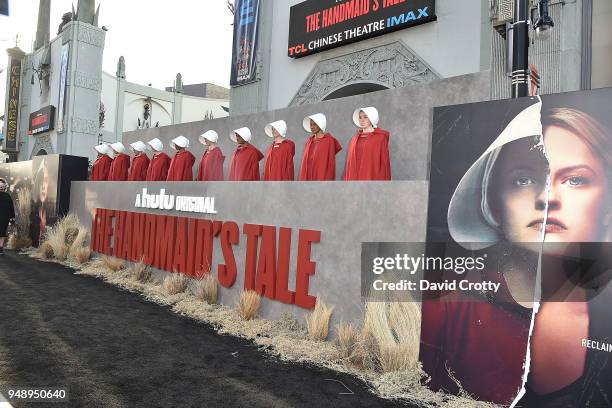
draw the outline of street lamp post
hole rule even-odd
[[[529,28],[528,11],[529,7],[528,0],[515,0],[514,16],[513,31],[512,29],[513,39],[512,70],[511,74],[512,82],[512,98],[528,96],[529,80],[528,54],[529,40]]]
[[[529,28],[531,24],[531,10],[529,4],[529,0],[515,0],[514,17],[514,21],[512,27],[512,70],[511,75],[512,97],[517,98],[529,95],[530,73],[528,57],[529,39]],[[536,32],[539,38],[545,39],[550,30],[555,25],[549,14],[549,0],[538,0],[538,17],[533,25]]]

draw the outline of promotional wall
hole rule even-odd
[[[265,299],[261,316],[276,318],[286,311],[304,313],[319,299],[335,305],[334,320],[358,322],[363,315],[364,301],[421,302],[420,358],[431,388],[458,394],[465,392],[478,399],[508,406],[598,406],[609,398],[611,367],[608,363],[612,332],[608,319],[611,267],[609,244],[612,219],[612,140],[609,113],[611,89],[424,109],[432,116],[431,137],[421,147],[431,149],[431,157],[421,154],[413,164],[429,170],[429,176],[384,181],[272,182],[123,182],[120,187],[114,182],[74,183],[70,209],[91,227],[94,251],[133,261],[142,259],[159,273],[177,271],[193,277],[211,271],[221,283],[220,303],[231,306],[244,288],[257,290]],[[394,90],[286,110],[207,122],[206,126],[229,136],[231,129],[246,125],[256,129],[282,117],[295,126],[311,111],[322,111],[339,120],[350,117],[351,105],[399,106],[389,118],[406,123],[403,131],[393,132],[396,142],[413,150],[417,143],[406,118],[413,118],[416,101],[430,85],[410,90]],[[125,134],[124,142],[164,135],[163,141],[180,132],[196,142],[198,123],[188,132],[181,132],[187,125]],[[397,152],[390,157],[393,163],[408,160]],[[395,98],[407,100],[403,107]]]
[[[73,182],[70,208],[92,232],[92,244],[97,252],[133,261],[142,259],[162,277],[168,272],[181,271],[193,277],[209,271],[220,280],[219,303],[230,306],[234,305],[244,288],[253,288],[262,294],[261,317],[278,318],[288,312],[303,317],[318,299],[335,306],[334,321],[359,322],[362,318],[363,306],[360,294],[360,263],[361,241],[424,241],[427,190],[425,181],[367,182],[261,182],[123,182],[119,188],[115,182]],[[386,209],[382,211],[363,211],[364,208]]]
[[[425,371],[431,376],[430,387],[456,393],[461,389],[479,399],[505,405],[528,407],[555,406],[608,406],[612,393],[612,366],[609,361],[612,350],[612,326],[608,315],[612,306],[610,233],[612,224],[612,123],[609,113],[612,89],[437,108],[434,113],[425,264],[439,257],[455,261],[452,268],[435,265],[421,272],[432,285],[419,293],[423,296],[420,357]],[[472,264],[458,271],[457,260]]]
[[[73,183],[70,209],[88,226],[96,219],[94,244],[97,252],[115,254],[121,258],[139,260],[142,254],[158,274],[183,270],[192,276],[209,269],[216,274],[221,266],[235,265],[236,281],[220,290],[220,303],[233,306],[245,284],[250,285],[254,269],[256,289],[265,290],[267,286],[257,286],[259,271],[268,278],[271,274],[265,272],[272,252],[276,254],[275,289],[278,282],[280,292],[268,293],[262,305],[262,316],[275,318],[289,312],[301,315],[309,310],[299,297],[288,303],[282,301],[286,263],[289,254],[287,291],[305,294],[305,285],[297,286],[297,276],[308,277],[308,296],[320,298],[335,306],[334,319],[357,322],[363,317],[360,276],[361,242],[400,241],[425,241],[425,233],[428,160],[432,106],[451,101],[458,103],[481,100],[487,96],[489,75],[477,74],[442,80],[434,83],[349,97],[344,99],[256,114],[224,118],[123,133],[123,144],[160,138],[164,145],[164,152],[171,156],[176,154],[169,142],[180,134],[191,140],[188,149],[197,159],[192,168],[194,178],[205,149],[198,136],[213,129],[219,134],[218,145],[225,157],[223,172],[227,181],[232,154],[238,147],[229,137],[233,129],[248,126],[252,132],[251,144],[263,152],[269,149],[273,141],[264,131],[266,124],[283,119],[287,125],[286,138],[295,142],[294,173],[298,179],[305,148],[312,131],[304,130],[304,118],[315,113],[325,113],[327,129],[341,143],[342,149],[336,156],[336,181],[284,182],[99,182]],[[390,132],[389,142],[391,181],[342,182],[351,140],[358,132],[352,115],[356,108],[376,106],[380,115],[379,127]],[[153,207],[162,197],[167,206]],[[263,158],[258,166],[262,174],[265,167]],[[182,248],[185,233],[189,237],[187,246]],[[311,234],[321,234],[318,241],[312,240]],[[159,254],[157,259],[151,256],[151,250]],[[170,237],[183,236],[179,241]]]

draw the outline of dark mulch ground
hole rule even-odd
[[[8,251],[0,259],[0,386],[68,386],[70,391],[70,406],[129,407],[382,407],[394,406],[392,402],[377,398],[368,391],[366,385],[350,376],[306,365],[283,363],[261,351],[251,342],[229,336],[220,336],[209,326],[174,314],[167,308],[150,303],[137,296],[93,278],[74,275],[71,269],[56,264],[39,262]],[[327,379],[339,380],[353,391],[355,395],[342,395],[347,391],[341,384]],[[15,407],[27,405],[12,402]],[[29,406],[41,407],[40,402]]]

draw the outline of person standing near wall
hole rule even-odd
[[[189,147],[189,140],[185,137],[181,135],[171,141],[171,147],[177,151],[171,161],[166,181],[193,181],[193,166],[196,159],[194,155],[186,149]]]
[[[147,170],[146,181],[166,181],[171,159],[167,154],[163,152],[163,144],[157,137],[147,143],[154,153]]]
[[[113,161],[111,148],[106,144],[102,144],[94,147],[98,155],[97,158],[92,167],[92,173],[91,171],[90,181],[107,181],[110,171],[111,165]]]
[[[224,181],[223,166],[225,158],[220,148],[217,144],[218,140],[218,134],[214,130],[210,130],[199,136],[199,141],[207,147],[200,161],[196,181]]]
[[[130,165],[130,156],[124,153],[126,149],[124,145],[120,142],[117,142],[110,145],[110,146],[115,153],[115,158],[112,163],[110,168],[110,172],[108,177],[108,181],[126,181],[128,178],[129,169]]]
[[[287,126],[285,121],[281,120],[268,124],[265,128],[265,132],[273,141],[266,153],[264,171],[264,180],[269,181],[294,181],[294,162],[295,146],[294,142],[286,138]]]
[[[4,254],[4,244],[8,234],[7,233],[8,226],[11,221],[14,221],[15,215],[14,207],[12,199],[9,193],[7,192],[8,188],[8,184],[4,179],[0,179],[0,255]]]
[[[259,181],[260,177],[259,162],[264,156],[257,148],[250,143],[252,136],[250,129],[247,126],[239,129],[234,130],[229,136],[232,141],[238,144],[238,145],[231,158],[229,180],[232,181]]]
[[[141,141],[137,141],[130,145],[131,149],[134,151],[135,155],[134,160],[133,158],[128,178],[128,181],[145,181],[146,179],[148,169],[150,162],[150,160],[146,154],[147,146]]]
[[[311,133],[311,135],[306,142],[301,164],[299,181],[318,181],[335,180],[336,170],[336,155],[342,148],[339,142],[329,133],[325,132],[327,123],[325,115],[320,113],[303,118],[303,127],[305,131]]]
[[[353,115],[353,123],[358,127],[358,131],[353,137],[350,143],[346,165],[344,179],[348,181],[355,180],[391,180],[389,147],[389,132],[378,128],[379,114],[376,108],[372,107],[356,109]]]

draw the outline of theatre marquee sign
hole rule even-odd
[[[290,14],[288,53],[289,57],[297,58],[350,43],[436,20],[435,9],[435,0],[348,0],[344,1],[336,0],[309,0],[291,7]]]

